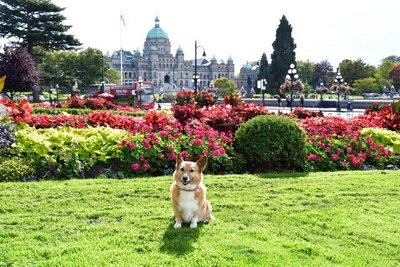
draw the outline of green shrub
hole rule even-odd
[[[19,181],[25,176],[33,174],[35,170],[27,161],[21,158],[16,157],[6,158],[0,157],[0,182],[6,182]]]
[[[247,169],[251,172],[258,172],[274,170],[301,170],[305,162],[307,153],[306,146],[306,137],[304,132],[299,128],[295,122],[283,116],[269,115],[262,115],[254,118],[241,125],[235,135],[235,147],[239,154],[243,155],[247,162]]]

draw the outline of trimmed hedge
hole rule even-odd
[[[306,136],[302,129],[293,121],[283,116],[271,115],[262,115],[254,118],[241,125],[235,135],[235,141],[234,145],[238,153],[244,156],[247,162],[247,171],[255,172],[290,170],[302,170],[305,163],[307,154],[306,143]]]

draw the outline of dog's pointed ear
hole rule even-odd
[[[204,170],[206,166],[208,161],[208,157],[206,156],[204,156],[200,158],[196,163],[197,166],[199,167],[200,171],[204,171]]]
[[[176,168],[177,170],[183,161],[182,157],[180,153],[177,153],[176,156]]]

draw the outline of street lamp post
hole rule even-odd
[[[101,69],[102,67],[101,71],[102,69],[101,73],[102,71],[102,79],[101,84],[100,93],[104,93],[105,89],[105,83],[104,68],[104,58],[102,58],[102,64]]]
[[[335,78],[335,80],[334,80],[337,85],[337,89],[336,87],[337,93],[337,98],[338,96],[337,105],[337,109],[335,110],[340,111],[341,111],[340,102],[340,91],[341,85],[344,81],[344,80],[340,72],[340,68],[338,66],[337,70],[337,74]]]
[[[141,110],[142,108],[142,97],[141,99],[142,93],[142,85],[143,81],[142,77],[139,77],[139,78],[138,82],[139,86],[138,90],[137,90],[139,94],[139,106]]]
[[[203,49],[203,55],[201,56],[205,57],[206,55],[205,50],[202,46],[198,46],[197,43],[197,39],[195,42],[195,69],[193,78],[194,84],[194,92],[195,96],[197,93],[198,83],[197,85],[198,81],[199,77],[198,78],[197,71],[197,48],[200,47]]]
[[[290,110],[292,113],[293,101],[293,83],[299,79],[299,76],[296,69],[294,63],[290,64],[290,67],[286,76],[286,80],[290,81]]]
[[[59,85],[57,84],[55,85],[56,91],[56,100],[58,104],[59,101]]]

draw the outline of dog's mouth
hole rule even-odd
[[[190,184],[191,180],[186,180],[188,181],[182,181],[183,185],[187,185]]]

